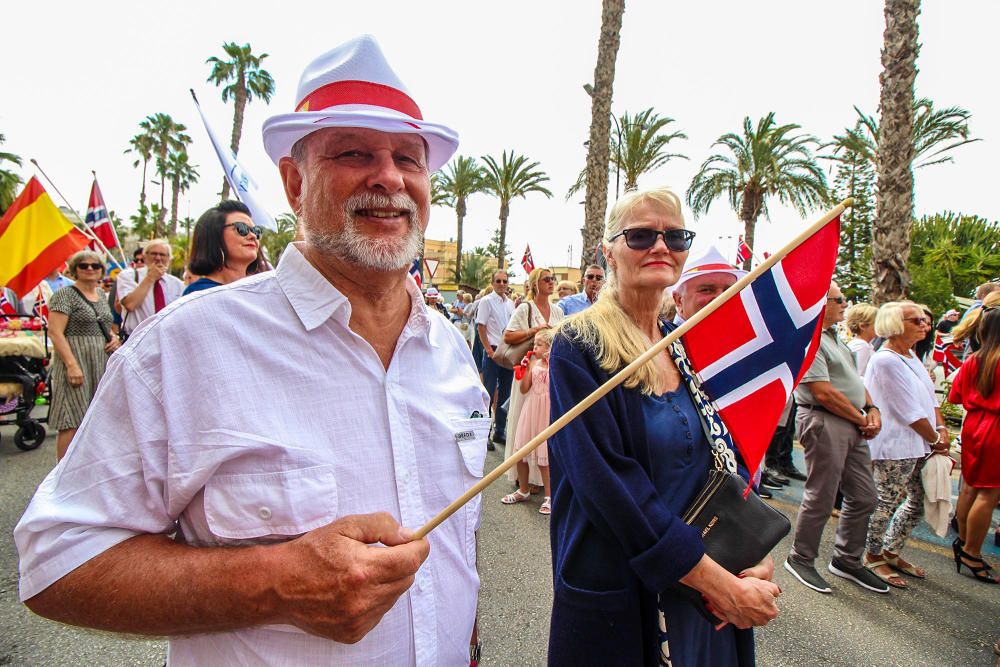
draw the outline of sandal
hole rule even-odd
[[[925,570],[906,561],[898,555],[892,556],[887,552],[883,552],[882,556],[885,562],[892,568],[898,571],[913,577],[922,579],[927,577]]]
[[[960,558],[956,563],[956,570],[959,574],[963,565],[969,569],[973,578],[984,583],[995,585],[1000,584],[1000,579],[992,575],[991,569],[991,565],[987,564],[982,558],[973,557],[960,548]],[[978,564],[978,566],[971,564],[967,561]]]
[[[551,515],[551,500],[549,496],[545,496],[543,502],[539,509],[539,513],[545,515]]]
[[[530,493],[522,493],[519,489],[501,498],[501,502],[506,505],[510,505],[524,502],[530,499]]]
[[[905,581],[895,572],[888,574],[882,574],[875,569],[882,566],[890,566],[886,560],[878,560],[871,562],[865,562],[864,567],[870,571],[887,584],[900,589],[905,589],[908,587]]]

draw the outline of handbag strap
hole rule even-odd
[[[98,312],[94,303],[88,299],[75,284],[71,286],[78,294],[83,301],[89,305],[94,313],[98,325],[101,330],[103,336],[109,341],[111,340],[110,333],[107,329],[107,325],[102,321],[101,316]]]

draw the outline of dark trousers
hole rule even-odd
[[[794,465],[792,456],[795,418],[797,408],[793,402],[786,424],[779,423],[776,429],[766,453],[765,460],[766,467],[778,470],[785,468],[790,468]]]
[[[483,370],[483,365],[484,349],[481,341],[478,335],[474,334],[472,350],[472,354],[478,370],[481,374]],[[470,326],[476,327],[474,322]]]
[[[510,395],[513,379],[513,370],[502,367],[493,361],[484,351],[482,359],[482,369],[485,389],[491,397],[496,391],[496,401],[494,415],[494,438],[501,440],[505,439],[506,417],[506,410],[502,407],[507,401]],[[497,349],[493,345],[493,350]]]

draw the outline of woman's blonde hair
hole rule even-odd
[[[855,336],[859,334],[862,326],[868,324],[873,324],[879,309],[868,303],[858,303],[849,308],[846,315],[846,326],[849,332]]]
[[[651,342],[622,308],[616,273],[609,262],[606,283],[594,305],[566,320],[560,329],[584,345],[594,349],[598,363],[603,370],[613,374],[637,358],[651,346]],[[605,256],[610,257],[617,242],[612,240],[624,227],[634,209],[642,205],[655,207],[684,224],[681,200],[671,189],[664,187],[648,190],[629,192],[616,203],[609,214],[604,233],[603,244]],[[659,372],[654,362],[646,364],[624,381],[624,388],[638,389],[645,394],[654,394],[659,383]]]
[[[537,267],[532,270],[527,279],[524,286],[526,299],[533,300],[538,291],[538,284],[544,273],[551,273],[550,269],[546,267]]]
[[[919,305],[911,301],[896,301],[882,304],[878,309],[875,321],[875,331],[878,336],[889,338],[902,334],[905,330],[904,313],[904,307],[913,307],[921,310]]]
[[[575,294],[579,291],[576,284],[571,281],[567,280],[561,280],[557,285],[556,291],[565,288],[571,289],[573,294]]]
[[[952,330],[953,343],[961,343],[975,336],[976,326],[982,310],[982,306],[969,311],[962,319]],[[1000,306],[1000,290],[987,294],[983,301],[983,306],[988,307],[995,307]]]

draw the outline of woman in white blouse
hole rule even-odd
[[[859,375],[864,376],[867,365],[875,350],[871,342],[875,336],[874,323],[878,309],[873,305],[866,303],[858,303],[851,307],[846,314],[846,327],[853,336],[847,345],[855,355],[855,362]]]
[[[882,431],[869,441],[878,501],[869,523],[865,560],[866,567],[893,587],[906,588],[906,582],[898,573],[924,579],[926,571],[904,560],[899,554],[910,532],[922,518],[924,494],[920,473],[929,454],[947,455],[950,445],[947,429],[939,409],[933,385],[921,362],[911,351],[913,344],[925,337],[932,323],[919,307],[909,302],[891,302],[880,306],[875,321],[875,333],[888,339],[872,357],[866,368],[864,383],[882,416]]]

